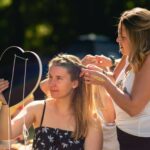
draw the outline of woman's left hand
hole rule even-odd
[[[4,104],[6,104],[6,101],[2,93],[4,90],[8,88],[9,84],[7,80],[1,79],[0,80],[0,101]]]
[[[94,69],[95,68],[90,69],[92,68],[88,68],[86,69],[82,69],[81,77],[82,75],[83,77],[84,78],[86,83],[89,84],[93,84],[100,85],[104,86],[104,82],[105,83],[107,79],[106,75],[103,74],[102,71],[101,71],[96,68]]]

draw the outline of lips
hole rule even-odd
[[[55,93],[59,91],[58,90],[50,90],[51,93]]]

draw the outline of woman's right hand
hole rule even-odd
[[[83,58],[82,59],[82,64],[86,66],[86,65],[91,64],[97,64],[97,61],[95,56],[89,54],[87,55]]]
[[[95,58],[96,56],[97,63],[99,67],[111,67],[112,66],[112,62],[110,58],[103,55],[96,55]]]
[[[103,68],[112,67],[113,63],[112,65],[112,61],[111,58],[107,57],[103,55],[94,55],[96,56],[90,55],[86,55],[82,60],[82,64],[84,65],[93,64],[99,67]]]

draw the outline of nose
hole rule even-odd
[[[118,43],[120,43],[122,40],[120,36],[117,36],[116,41]]]

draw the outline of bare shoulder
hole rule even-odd
[[[49,99],[45,100],[38,100],[30,102],[26,107],[27,109],[31,110],[35,110],[36,112],[37,113],[39,112],[37,111],[42,111],[45,104],[47,105],[45,106],[49,108],[53,106],[53,100]]]
[[[149,53],[146,57],[144,62],[143,63],[141,68],[139,72],[141,72],[142,74],[142,71],[144,75],[147,71],[147,73],[150,73],[150,68],[149,70],[150,62],[150,55]]]
[[[84,146],[85,150],[92,150],[90,149],[98,150],[102,150],[103,140],[103,136],[101,124],[99,117],[96,115],[94,115],[91,120],[90,123],[88,130],[88,133],[85,140],[85,144]]]
[[[30,108],[43,106],[44,104],[44,100],[35,100],[37,101],[33,101],[26,105],[26,108]]]

